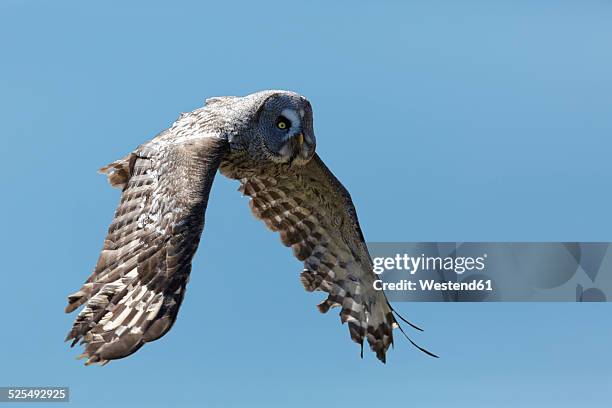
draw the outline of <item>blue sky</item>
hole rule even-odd
[[[606,304],[395,304],[398,310],[427,330],[412,337],[443,357],[431,360],[399,337],[384,367],[368,352],[363,361],[336,314],[320,315],[315,306],[323,295],[305,293],[298,280],[300,265],[274,234],[253,218],[235,183],[219,176],[211,194],[206,230],[177,324],[168,335],[129,358],[101,368],[82,366],[62,341],[75,315],[63,315],[66,295],[76,290],[92,270],[119,196],[95,170],[126,153],[172,123],[179,113],[198,108],[209,95],[241,95],[267,88],[285,88],[304,94],[313,103],[318,152],[352,193],[368,241],[611,241],[612,233],[610,174],[612,83],[612,3],[601,1],[501,1],[271,2],[104,2],[90,3],[4,0],[0,5],[0,118],[2,125],[2,215],[2,335],[0,385],[70,385],[73,406],[194,406],[223,407],[398,406],[533,407],[608,406],[612,369],[610,307]]]

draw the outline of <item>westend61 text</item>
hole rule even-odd
[[[450,281],[442,282],[438,282],[432,279],[421,279],[415,282],[411,280],[403,280],[396,282],[384,282],[381,280],[374,281],[373,285],[374,289],[388,291],[415,291],[419,290],[424,291],[492,291],[493,289],[491,280],[485,280],[481,279],[468,282],[454,282]]]

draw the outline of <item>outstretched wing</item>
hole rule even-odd
[[[348,323],[351,339],[362,346],[365,337],[380,361],[385,362],[387,349],[393,342],[392,329],[398,326],[384,292],[373,289],[373,282],[377,279],[372,270],[372,264],[350,195],[316,154],[306,166],[292,167],[285,165],[267,166],[259,171],[244,171],[240,164],[223,162],[220,169],[228,177],[239,179],[241,183],[240,191],[251,197],[250,206],[255,216],[264,221],[271,230],[280,232],[281,240],[286,246],[292,247],[295,256],[305,264],[300,278],[307,291],[323,291],[328,293],[328,298],[317,306],[323,314],[333,307],[340,307],[341,323]]]
[[[71,312],[85,303],[66,339],[73,340],[72,347],[79,341],[86,346],[82,356],[88,359],[86,364],[103,363],[128,356],[140,348],[143,344],[160,338],[172,327],[183,298],[191,269],[191,260],[197,248],[204,225],[204,214],[213,180],[221,159],[227,150],[227,142],[214,136],[180,138],[167,131],[127,156],[100,170],[107,173],[111,184],[123,189],[120,202],[108,231],[99,259],[93,273],[80,290],[68,297],[69,303],[65,312]]]

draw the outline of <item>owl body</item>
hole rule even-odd
[[[84,305],[66,339],[86,345],[83,356],[89,364],[101,364],[130,355],[148,342],[158,339],[170,330],[176,319],[192,267],[191,263],[205,225],[205,212],[216,171],[240,182],[240,191],[250,198],[249,205],[254,215],[270,229],[279,233],[281,242],[292,249],[296,258],[304,264],[299,278],[307,291],[324,291],[329,296],[317,306],[322,313],[338,306],[342,323],[346,323],[352,340],[363,346],[365,339],[381,361],[385,362],[387,349],[393,342],[392,329],[399,326],[384,293],[373,288],[374,277],[371,261],[350,195],[315,152],[316,144],[310,103],[302,96],[288,91],[264,91],[242,97],[219,97],[208,99],[205,106],[180,116],[173,125],[123,158],[101,169],[108,177],[110,184],[122,190],[122,196],[93,273],[79,291],[69,296],[66,311],[70,312]]]

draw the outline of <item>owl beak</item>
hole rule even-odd
[[[292,165],[296,159],[298,164],[302,164],[308,161],[312,155],[313,149],[310,145],[309,139],[304,136],[303,132],[301,132],[293,135],[288,139],[280,149],[279,154],[285,158],[286,162]]]
[[[302,146],[304,143],[304,138],[303,133],[299,133],[296,137],[296,140],[299,147],[303,147]]]

